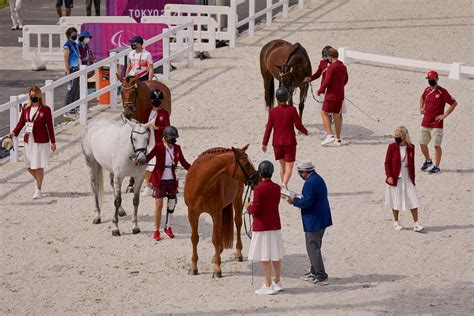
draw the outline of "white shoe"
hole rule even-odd
[[[268,287],[265,286],[265,284],[263,284],[262,287],[256,290],[255,291],[256,294],[263,295],[272,295],[276,293],[272,286]]]
[[[143,191],[142,195],[143,197],[152,196],[153,190],[148,186],[147,185]]]
[[[281,281],[277,283],[274,281],[272,281],[272,286],[274,290],[274,291],[279,292],[283,291],[284,289],[284,287]]]
[[[336,139],[334,143],[335,146],[341,146],[342,144],[342,140],[340,139]]]
[[[403,227],[401,226],[399,221],[395,221],[393,224],[393,228],[397,231],[399,231],[403,229]]]
[[[38,189],[36,189],[34,195],[33,194],[33,199],[39,199],[43,198],[42,192]]]
[[[413,228],[415,232],[419,232],[423,231],[424,227],[420,224],[417,222],[415,222],[414,228]]]
[[[332,135],[327,135],[325,139],[321,142],[321,145],[324,146],[329,144],[335,141],[336,140],[334,136]]]

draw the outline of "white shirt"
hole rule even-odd
[[[142,52],[138,53],[135,51],[131,51],[128,56],[128,62],[131,66],[131,70],[134,70],[140,73],[144,71],[148,70],[148,64],[153,64],[152,56],[151,53],[144,49],[143,48]]]
[[[401,166],[404,167],[408,167],[408,162],[407,147],[406,145],[404,146],[401,145],[399,146],[400,148]]]
[[[174,147],[170,149],[165,145],[166,150],[165,159],[165,167],[161,180],[174,180],[174,177],[172,172],[172,168],[174,157]]]

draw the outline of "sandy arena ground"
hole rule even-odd
[[[191,253],[190,230],[184,201],[180,195],[174,223],[177,238],[152,241],[153,221],[152,198],[142,198],[139,213],[140,235],[131,235],[131,216],[120,219],[121,237],[111,237],[113,197],[107,184],[102,225],[93,225],[93,202],[86,165],[79,145],[82,126],[73,123],[58,133],[58,152],[51,157],[44,184],[47,198],[32,201],[34,185],[22,164],[7,163],[0,167],[1,247],[0,314],[30,314],[223,314],[402,314],[473,315],[473,277],[473,137],[472,80],[452,81],[443,73],[439,82],[458,100],[459,106],[446,121],[442,173],[433,176],[417,171],[417,189],[421,198],[420,221],[426,228],[426,233],[413,233],[410,214],[401,213],[401,222],[406,229],[396,233],[391,226],[391,212],[383,207],[385,189],[383,161],[393,128],[402,124],[408,127],[415,143],[419,132],[418,99],[426,85],[423,71],[351,62],[348,66],[350,79],[346,91],[347,97],[381,123],[372,121],[350,105],[344,123],[344,138],[348,145],[338,148],[323,148],[319,145],[322,132],[321,121],[312,97],[308,98],[304,120],[311,133],[309,137],[298,136],[298,160],[311,159],[327,182],[334,224],[324,237],[323,254],[331,285],[320,287],[298,280],[309,266],[299,211],[282,201],[280,210],[286,256],[283,261],[283,282],[287,289],[280,294],[263,298],[252,293],[261,283],[261,265],[253,264],[255,284],[251,284],[251,261],[235,262],[231,250],[223,252],[223,279],[212,279],[211,219],[206,215],[200,219],[199,276],[188,276]],[[242,146],[251,142],[249,154],[255,164],[264,159],[273,159],[273,151],[263,155],[260,149],[266,118],[258,59],[260,48],[269,40],[279,38],[302,43],[307,49],[315,66],[319,61],[321,47],[328,45],[385,55],[443,62],[462,62],[473,65],[473,1],[315,1],[307,1],[304,10],[292,9],[289,19],[277,19],[270,28],[259,29],[255,37],[240,37],[236,49],[223,48],[212,53],[213,59],[196,61],[193,69],[179,68],[168,83],[173,93],[172,123],[180,129],[180,143],[187,158],[192,161],[204,149],[216,146]],[[92,117],[118,119],[118,111],[108,111]],[[295,175],[289,186],[300,191],[303,182]],[[124,195],[124,206],[130,215],[132,207],[131,195]],[[416,168],[423,162],[418,146],[416,152]],[[243,235],[245,257],[250,241]]]

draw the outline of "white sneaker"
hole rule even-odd
[[[403,229],[403,227],[401,226],[399,221],[395,221],[393,224],[393,228],[397,231],[399,231]]]
[[[279,292],[283,291],[284,289],[284,287],[281,281],[277,283],[274,281],[272,281],[272,286],[274,290],[274,291]]]
[[[36,189],[34,195],[33,194],[33,199],[39,199],[43,198],[42,192],[38,189]]]
[[[143,191],[142,195],[143,197],[152,196],[153,190],[148,186],[147,185]]]
[[[272,286],[266,287],[264,283],[262,286],[262,287],[256,290],[255,291],[256,294],[263,295],[272,295],[276,293]]]
[[[340,139],[336,139],[334,143],[335,146],[341,146],[342,144],[342,140]]]
[[[336,140],[334,136],[332,135],[327,135],[325,139],[321,142],[321,145],[324,146],[329,144],[335,141]]]
[[[413,228],[415,232],[419,232],[423,231],[424,227],[420,224],[417,222],[415,222],[414,227],[415,228]]]

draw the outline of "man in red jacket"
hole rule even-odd
[[[296,147],[297,143],[294,129],[295,127],[304,134],[308,136],[308,131],[303,125],[295,107],[287,104],[287,102],[290,97],[288,89],[284,87],[279,87],[276,92],[276,98],[278,102],[278,105],[270,110],[262,144],[262,151],[266,153],[270,135],[273,129],[273,139],[272,144],[274,148],[275,160],[280,161],[280,176],[281,182],[286,188],[291,177],[294,163],[296,158]]]
[[[348,75],[346,66],[338,60],[338,53],[336,49],[330,48],[328,51],[328,60],[331,65],[327,69],[325,76],[320,88],[317,93],[318,96],[325,92],[324,102],[321,113],[324,127],[327,133],[326,137],[321,144],[324,146],[334,142],[338,147],[342,143],[341,138],[342,122],[341,111],[344,98],[344,88],[348,81]],[[332,113],[334,119],[336,134],[336,136],[333,135],[329,115],[329,113]]]

